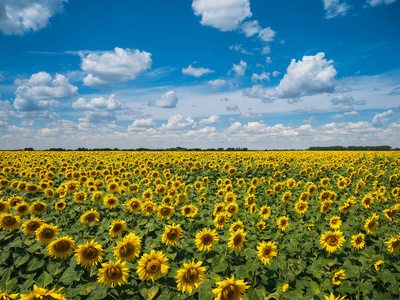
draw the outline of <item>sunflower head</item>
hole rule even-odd
[[[282,230],[283,231],[285,231],[289,225],[289,218],[287,216],[283,216],[281,217],[277,220],[277,224],[278,228]]]
[[[76,248],[75,253],[76,258],[77,256],[77,263],[82,266],[85,267],[91,267],[102,261],[104,256],[104,252],[100,244],[99,244],[93,240],[92,241],[88,241],[86,245],[79,245],[77,250]]]
[[[177,226],[174,222],[173,224],[166,227],[163,233],[162,238],[162,242],[168,246],[172,246],[176,245],[180,238],[182,233],[182,230],[179,224]]]
[[[213,292],[216,296],[216,300],[217,299],[241,300],[243,295],[247,292],[245,291],[250,287],[243,280],[239,280],[235,281],[233,274],[231,279],[227,278],[226,279],[226,280],[218,282],[216,282],[217,288],[213,289],[212,293]]]
[[[183,268],[177,271],[176,280],[177,278],[177,286],[178,290],[184,293],[193,293],[194,289],[198,288],[203,280],[205,275],[206,267],[202,267],[202,261],[195,263],[194,260],[188,264],[185,263]]]
[[[55,209],[57,210],[61,210],[65,209],[66,205],[65,201],[61,201],[63,200],[59,201],[55,204]]]
[[[107,194],[109,195],[105,196],[103,202],[109,209],[114,208],[118,205],[119,201],[118,198],[115,197],[111,194]]]
[[[140,280],[144,281],[145,280],[151,280],[153,281],[158,279],[164,274],[168,273],[169,268],[167,264],[168,259],[165,256],[161,251],[155,252],[153,249],[150,254],[144,254],[139,261],[139,265],[137,271]]]
[[[29,214],[30,209],[29,205],[25,202],[22,202],[18,204],[14,207],[17,212],[19,216],[21,216]]]
[[[22,226],[23,230],[23,233],[26,235],[35,235],[37,229],[38,229],[43,225],[43,221],[39,218],[35,218],[31,217],[30,219],[24,222]]]
[[[100,217],[99,213],[95,210],[91,209],[91,210],[86,212],[86,213],[82,215],[80,219],[81,223],[94,222],[98,222]]]
[[[126,230],[126,222],[123,220],[116,220],[118,221],[113,221],[109,228],[109,234],[113,237],[117,237],[121,235],[122,233],[122,232]]]
[[[218,214],[217,214],[214,220],[214,224],[216,228],[221,229],[223,228],[227,220],[227,214],[223,212]]]
[[[235,232],[240,229],[244,229],[244,225],[242,221],[235,221],[237,222],[232,223],[229,230],[231,232]]]
[[[266,242],[264,241],[260,243],[259,244],[257,248],[258,250],[258,256],[262,263],[265,264],[270,264],[270,260],[277,255],[277,252],[275,251],[277,248],[274,242]]]
[[[31,290],[29,294],[20,294],[21,298],[19,299],[24,300],[28,300],[45,299],[49,299],[66,300],[64,294],[61,294],[61,290],[64,288],[60,288],[60,289],[56,291],[55,288],[49,291],[44,288],[39,288],[35,284],[32,292]]]
[[[341,231],[337,231],[331,232],[333,231],[329,231],[324,234],[323,234],[320,239],[320,243],[323,248],[325,248],[329,252],[333,252],[341,248],[345,241],[345,237],[344,239],[343,234]]]
[[[122,261],[129,261],[127,262],[133,261],[137,256],[138,258],[141,251],[141,239],[133,233],[130,233],[123,238],[125,239],[121,242],[117,242],[117,245],[114,249],[114,256],[118,259]]]
[[[9,207],[9,203],[4,201],[3,200],[2,198],[0,201],[0,213],[7,212]]]
[[[50,243],[47,247],[47,248],[49,255],[54,257],[64,259],[72,255],[74,251],[75,247],[75,241],[70,237],[60,237],[62,238],[58,238]]]
[[[340,285],[341,283],[343,279],[344,281],[346,274],[345,276],[345,271],[342,269],[335,273],[332,279],[332,283],[335,285]]]
[[[9,213],[4,213],[0,215],[0,228],[7,231],[12,231],[16,229],[20,226],[21,222],[21,220],[19,216],[14,216],[13,214]]]
[[[298,200],[295,205],[295,209],[296,213],[300,214],[304,214],[308,209],[308,203],[306,201]]]
[[[40,201],[36,201],[30,206],[30,210],[35,214],[37,215],[41,215],[46,212],[47,208],[46,204],[44,202]]]
[[[212,246],[216,244],[217,243],[219,239],[217,234],[214,229],[213,231],[212,231],[206,228],[200,232],[196,234],[196,244],[197,248],[201,251],[210,251]]]
[[[396,237],[394,237],[392,236],[390,240],[387,242],[385,242],[388,248],[388,252],[391,254],[393,254],[399,251],[400,245],[400,235]]]
[[[49,243],[49,241],[53,238],[58,235],[58,227],[51,224],[43,224],[42,226],[37,229],[35,233],[36,237],[36,240],[38,240],[45,244]]]
[[[228,247],[234,251],[236,252],[242,248],[243,248],[243,245],[246,240],[245,238],[246,234],[242,229],[239,229],[235,232],[231,233],[231,235],[228,242]]]
[[[129,277],[129,268],[125,266],[127,262],[122,262],[118,260],[115,264],[111,261],[108,263],[103,263],[102,266],[103,268],[99,269],[98,280],[99,283],[103,283],[103,285],[107,286],[111,286],[112,288],[118,285],[119,286],[127,282],[127,278]]]

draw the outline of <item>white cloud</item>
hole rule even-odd
[[[318,109],[314,106],[303,106],[294,111],[296,113],[303,113],[301,114],[308,113],[325,113],[326,111],[322,109]]]
[[[208,118],[204,118],[199,121],[199,124],[203,126],[205,125],[218,123],[222,122],[220,121],[220,117],[217,115],[212,115]]]
[[[241,44],[236,44],[234,45],[230,45],[229,48],[231,50],[233,50],[237,52],[241,52],[243,54],[247,54],[251,55],[253,53],[248,52],[246,49],[245,50]]]
[[[63,3],[68,1],[66,0],[37,0],[33,1],[29,0],[2,0],[0,3],[0,30],[6,35],[22,35],[28,32],[35,32],[47,26],[50,18],[63,10]]]
[[[207,127],[201,128],[200,130],[196,131],[201,134],[206,134],[215,133],[217,131],[215,127],[205,126]]]
[[[178,100],[178,99],[175,94],[174,91],[168,91],[168,92],[162,95],[160,99],[153,101],[148,102],[148,105],[162,108],[176,108],[176,107]]]
[[[226,111],[238,111],[239,109],[237,105],[230,105],[226,107]]]
[[[367,3],[371,6],[375,6],[379,5],[384,4],[388,5],[397,1],[398,0],[367,0]]]
[[[385,122],[387,122],[392,115],[393,114],[393,110],[389,110],[379,114],[376,114],[372,120],[372,125],[375,127],[382,127]]]
[[[212,88],[216,88],[224,86],[226,83],[226,81],[222,79],[215,79],[217,80],[212,80],[208,81],[208,84],[212,86]]]
[[[259,25],[257,20],[252,20],[254,21],[248,21],[243,23],[241,27],[241,29],[245,35],[246,37],[250,37],[254,35],[259,33],[262,30],[260,26]]]
[[[260,74],[253,73],[252,75],[252,79],[251,80],[255,82],[258,81],[262,82],[263,80],[270,81],[270,73],[263,72]]]
[[[14,118],[18,116],[16,112],[14,110],[10,102],[11,101],[6,100],[2,101],[0,99],[0,120],[8,120],[12,118]]]
[[[246,37],[250,37],[257,34],[257,36],[261,41],[265,42],[269,42],[273,41],[276,34],[276,32],[269,27],[263,29],[259,24],[257,20],[252,20],[254,21],[248,21],[243,23],[241,27],[242,32],[244,33]],[[270,48],[267,46],[263,48],[262,54],[266,54],[270,53]]]
[[[261,118],[262,116],[262,114],[256,114],[252,112],[245,112],[243,113],[242,113],[238,116],[241,118],[248,119],[257,118]]]
[[[196,122],[190,117],[185,118],[181,115],[177,114],[178,115],[172,115],[168,120],[167,124],[162,124],[161,129],[161,130],[170,131],[178,131],[188,129],[196,128]]]
[[[312,115],[309,119],[306,119],[302,121],[303,123],[307,124],[311,124],[315,119]]]
[[[350,111],[352,112],[346,112],[342,114],[345,116],[356,116],[360,114],[356,111]]]
[[[81,68],[89,74],[83,79],[84,85],[94,87],[107,88],[113,83],[123,82],[135,79],[139,75],[146,70],[151,68],[152,61],[150,53],[143,51],[127,49],[124,49],[116,47],[113,52],[105,52],[101,53],[93,52],[84,57],[82,54],[82,61]]]
[[[263,29],[259,32],[258,36],[262,41],[267,42],[273,41],[276,34],[276,32],[269,27]]]
[[[269,46],[264,46],[262,50],[261,54],[268,54],[272,51],[271,50]]]
[[[313,56],[303,56],[303,59],[297,62],[293,58],[287,69],[287,72],[276,89],[276,93],[279,98],[293,98],[303,96],[309,96],[321,93],[333,91],[336,83],[334,78],[337,73],[333,65],[333,60],[329,60],[324,59],[325,54],[321,52]]]
[[[182,73],[188,75],[196,77],[201,77],[202,75],[215,72],[216,71],[211,70],[207,68],[195,68],[191,66],[193,65],[189,65],[187,68],[183,68],[182,71]]]
[[[271,95],[268,94],[267,90],[263,89],[264,88],[260,85],[254,85],[250,88],[247,88],[243,90],[242,95],[246,97],[263,100],[261,101],[264,103],[270,103],[274,102],[275,99],[272,98]]]
[[[196,16],[201,16],[200,24],[213,27],[222,31],[232,31],[237,29],[243,20],[247,18],[252,16],[250,9],[250,4],[249,0],[217,0],[219,1],[211,0],[193,0],[192,7]]]
[[[347,94],[340,94],[335,96],[331,99],[331,101],[332,105],[339,106],[339,109],[342,110],[352,110],[354,107],[354,105],[364,105],[367,103],[363,100],[354,100],[354,99],[351,95]]]
[[[272,64],[272,60],[271,57],[267,56],[269,57],[266,57],[266,63],[268,64]]]
[[[340,0],[323,0],[324,8],[324,9],[326,13],[326,17],[327,19],[332,18],[338,16],[345,16],[351,7],[344,2],[340,2]]]
[[[229,76],[233,71],[235,74],[235,76],[244,76],[245,72],[247,68],[247,63],[242,60],[241,60],[239,64],[233,64],[233,66],[232,68],[228,73]]]
[[[280,73],[281,72],[275,71],[272,72],[273,77],[277,77]]]
[[[150,128],[154,128],[156,125],[152,118],[148,118],[146,119],[139,119],[135,120],[132,124],[128,126],[127,131],[142,131],[146,130]]]
[[[114,111],[126,109],[126,108],[120,101],[116,100],[115,95],[116,94],[113,94],[107,99],[103,97],[93,98],[88,103],[85,98],[80,98],[76,101],[72,103],[72,107],[75,109],[86,110],[97,110]]]

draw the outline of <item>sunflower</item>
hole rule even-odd
[[[162,276],[163,274],[167,274],[169,268],[167,264],[168,258],[166,258],[162,251],[156,251],[152,250],[150,254],[145,253],[139,261],[139,265],[137,269],[137,274],[139,275],[139,279],[143,281],[152,279],[152,281],[156,280]]]
[[[129,269],[130,268],[126,267],[125,268],[126,262],[122,262],[119,260],[115,263],[114,263],[110,260],[109,264],[105,263],[101,263],[103,268],[99,269],[98,280],[99,283],[103,283],[103,285],[107,286],[111,286],[112,289],[116,285],[120,286],[125,283],[127,282],[127,278],[129,277]]]
[[[382,263],[383,265],[384,263],[384,261],[380,260],[378,260],[375,264],[374,262],[374,267],[376,271],[380,271]]]
[[[177,279],[177,289],[183,293],[192,293],[194,289],[199,287],[205,276],[204,272],[206,271],[206,267],[201,267],[202,261],[195,263],[193,259],[189,264],[184,263],[184,268],[177,271],[176,279]]]
[[[386,218],[391,222],[392,222],[397,215],[400,208],[400,206],[398,203],[391,208],[383,210],[383,212]]]
[[[295,204],[295,209],[296,213],[301,214],[305,213],[306,211],[307,213],[308,207],[308,203],[306,201],[298,200]]]
[[[163,243],[168,246],[172,246],[176,245],[180,238],[182,233],[182,230],[179,224],[177,226],[174,222],[173,224],[166,227],[162,235],[162,243]]]
[[[55,205],[55,209],[57,210],[61,210],[65,209],[66,205],[66,204],[65,202],[61,200],[62,201],[58,201]]]
[[[92,202],[95,203],[100,203],[103,199],[103,193],[100,191],[95,191],[92,196],[91,199]]]
[[[58,238],[50,243],[47,247],[47,250],[50,256],[57,258],[65,259],[66,258],[73,254],[75,248],[75,244],[74,240],[70,237],[61,237],[63,238]]]
[[[340,285],[342,280],[344,280],[346,275],[345,276],[345,271],[342,269],[340,270],[334,274],[334,275],[332,279],[332,283],[335,285]]]
[[[281,217],[277,220],[277,224],[278,228],[282,230],[283,231],[287,230],[286,229],[289,225],[289,218],[287,216],[283,216]]]
[[[327,213],[327,212],[331,207],[333,203],[334,202],[330,200],[326,200],[321,203],[321,205],[320,212],[323,213]]]
[[[98,222],[100,217],[99,213],[95,210],[91,209],[92,210],[88,211],[83,215],[82,215],[80,219],[81,223],[92,222]]]
[[[58,226],[55,226],[51,224],[43,224],[42,226],[37,229],[35,233],[36,237],[36,241],[37,240],[41,241],[41,243],[46,244],[54,237],[58,235]]]
[[[111,194],[109,194],[105,196],[103,202],[107,207],[108,208],[114,208],[118,205],[119,201],[118,198],[117,198]]]
[[[193,217],[197,215],[198,211],[198,209],[193,205],[186,205],[182,207],[182,215],[186,217]]]
[[[130,262],[132,261],[137,257],[139,257],[141,250],[141,239],[133,233],[129,233],[129,234],[125,236],[123,241],[121,242],[117,242],[116,248],[115,246],[114,249],[114,256],[118,259],[122,261],[126,261]]]
[[[387,242],[385,242],[388,248],[388,252],[392,254],[396,253],[399,250],[400,246],[400,234],[398,237],[394,237],[392,236],[390,240]]]
[[[126,210],[133,213],[136,212],[141,209],[142,205],[142,203],[140,199],[136,198],[132,198],[124,204],[127,207]]]
[[[370,194],[366,194],[368,195],[365,195],[361,201],[362,206],[365,208],[369,209],[374,202],[374,199],[372,195]]]
[[[80,185],[81,184],[77,181],[71,180],[73,181],[69,181],[65,183],[65,187],[67,192],[73,193],[77,191]]]
[[[30,207],[30,209],[34,214],[41,215],[46,212],[47,208],[47,206],[44,202],[40,201],[35,201]]]
[[[358,249],[363,249],[365,245],[365,235],[361,233],[360,234],[352,236],[351,244],[355,249],[360,250]]]
[[[84,192],[80,191],[81,192],[75,192],[74,195],[74,201],[77,203],[82,203],[86,200],[87,196],[88,195]]]
[[[325,299],[326,300],[347,300],[346,296],[342,296],[342,298],[340,295],[337,297],[336,298],[332,292],[331,293],[329,296],[324,295]]]
[[[271,214],[271,210],[269,206],[265,205],[262,208],[261,206],[260,212],[259,214],[262,219],[267,220]]]
[[[227,220],[227,214],[224,212],[217,214],[214,220],[214,224],[217,229],[222,229],[224,226]]]
[[[112,181],[108,183],[107,187],[107,191],[112,193],[117,191],[119,187],[119,184],[116,182]]]
[[[0,226],[3,230],[12,231],[16,229],[20,226],[21,222],[20,217],[18,216],[14,216],[13,214],[9,213],[4,213],[0,215]]]
[[[292,193],[289,191],[288,191],[284,193],[281,199],[282,202],[287,203],[289,202],[292,197]]]
[[[329,221],[329,224],[332,229],[339,229],[341,227],[342,223],[342,222],[339,216],[332,216]]]
[[[223,203],[218,203],[214,208],[213,212],[213,216],[215,216],[220,213],[225,209],[225,204]]]
[[[109,234],[113,237],[117,237],[121,235],[123,231],[125,231],[127,227],[126,226],[126,222],[123,220],[116,220],[118,221],[113,221],[109,228]]]
[[[199,205],[201,205],[201,206],[205,204],[207,201],[205,197],[201,197],[199,200]]]
[[[5,201],[4,202],[2,198],[0,201],[0,213],[7,212],[9,207],[9,203]]]
[[[245,238],[246,234],[242,229],[238,229],[237,231],[231,233],[231,235],[228,242],[228,247],[234,251],[241,250],[239,249],[243,248],[243,244],[246,240]]]
[[[260,243],[259,244],[257,248],[258,250],[258,256],[262,263],[265,264],[267,263],[270,264],[270,260],[275,256],[277,256],[277,252],[275,251],[277,248],[277,247],[274,242],[266,242],[264,241]]]
[[[41,227],[43,225],[43,221],[39,218],[34,218],[32,216],[29,220],[25,221],[22,225],[22,230],[25,235],[35,235],[37,229]]]
[[[235,202],[237,198],[235,193],[231,192],[229,192],[225,194],[225,203],[227,204]]]
[[[92,267],[103,260],[104,252],[101,245],[96,242],[93,239],[92,241],[88,241],[86,245],[79,245],[75,252],[76,259],[78,264],[84,267],[88,267],[86,266]]]
[[[241,221],[237,221],[233,223],[232,223],[229,230],[231,232],[235,232],[240,229],[242,229],[243,231],[244,227],[243,222]]]
[[[232,216],[237,214],[239,209],[239,207],[237,203],[231,203],[226,206],[225,210],[228,215],[228,217],[232,217]]]
[[[25,191],[28,193],[32,194],[38,192],[39,188],[39,186],[35,184],[29,183],[26,186]]]
[[[245,204],[248,208],[249,207],[254,204],[255,204],[255,202],[256,196],[253,194],[248,195],[245,199]]]
[[[9,206],[14,207],[18,205],[18,204],[23,202],[23,201],[22,197],[18,196],[13,196],[8,199]]]
[[[35,284],[32,292],[31,290],[29,294],[20,294],[21,298],[19,299],[24,300],[32,300],[43,299],[66,300],[65,295],[60,293],[63,288],[60,288],[60,289],[56,291],[54,287],[52,290],[48,291],[44,288],[39,288]]]
[[[147,190],[143,192],[142,197],[145,201],[149,201],[153,199],[153,193],[151,189],[150,188],[148,189]]]
[[[373,214],[370,218],[366,220],[364,227],[367,233],[369,234],[373,234],[373,231],[378,227],[378,223],[377,221],[379,220],[379,216],[377,216],[374,212]]]
[[[216,296],[215,300],[243,300],[242,295],[246,294],[246,290],[250,287],[243,280],[239,280],[235,281],[233,274],[231,279],[227,278],[226,279],[226,280],[218,282],[216,282],[217,288],[213,289],[213,291],[212,291]]]
[[[20,294],[15,294],[9,293],[5,291],[0,291],[0,300],[13,300]]]
[[[155,203],[151,201],[146,201],[142,206],[142,214],[149,216],[156,212],[157,207],[156,203]]]
[[[29,214],[30,209],[28,204],[25,202],[23,202],[18,204],[14,207],[17,212],[19,216],[21,216]]]
[[[217,243],[219,239],[217,234],[215,230],[212,231],[206,228],[205,227],[202,231],[196,234],[196,247],[201,251],[210,251],[212,246],[216,244]]]
[[[257,228],[260,232],[264,230],[266,227],[266,223],[263,221],[261,221],[256,224]]]
[[[164,205],[158,208],[158,217],[162,219],[166,219],[166,220],[170,219],[170,218],[174,212],[174,208],[172,206],[168,206]]]
[[[323,248],[325,248],[329,252],[333,252],[341,248],[345,241],[345,237],[344,239],[343,234],[341,231],[329,231],[324,234],[323,234],[320,239],[320,243]]]

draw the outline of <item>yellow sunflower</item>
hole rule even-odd
[[[14,208],[17,212],[19,216],[21,216],[29,214],[30,209],[28,204],[26,202],[22,202],[22,203],[17,204]]]
[[[111,288],[115,287],[116,285],[120,286],[125,283],[127,282],[127,278],[129,277],[129,268],[125,266],[127,262],[122,262],[119,260],[115,263],[114,263],[110,260],[109,264],[105,263],[101,263],[103,268],[99,269],[98,280],[99,283],[103,283],[103,285],[107,286],[111,286]]]
[[[308,207],[308,203],[306,201],[298,200],[295,204],[295,209],[296,213],[301,214],[305,213],[306,211],[307,213]]]
[[[205,275],[206,267],[202,267],[202,261],[195,263],[193,259],[189,264],[184,263],[184,268],[178,270],[175,278],[177,279],[177,289],[183,293],[192,293],[194,289],[198,288],[203,280]]]
[[[0,201],[0,213],[7,212],[9,207],[9,203],[5,201],[4,202],[2,198]]]
[[[61,210],[65,209],[66,205],[65,201],[61,201],[63,200],[59,201],[55,204],[55,209],[57,210]]]
[[[157,208],[157,204],[151,201],[146,201],[142,206],[142,214],[149,216],[155,213]]]
[[[342,222],[339,216],[332,216],[329,221],[329,224],[332,229],[339,229],[341,227],[342,223]]]
[[[259,214],[262,219],[267,220],[271,214],[271,210],[269,206],[265,205],[261,207],[260,212]]]
[[[138,276],[139,274],[139,279],[143,281],[152,279],[152,281],[156,280],[162,276],[163,274],[167,274],[169,268],[167,264],[168,259],[165,256],[161,251],[155,252],[153,249],[150,254],[145,253],[139,261],[139,265],[137,271]]]
[[[62,300],[66,300],[64,294],[61,294],[61,290],[64,288],[60,288],[60,289],[56,291],[55,288],[49,291],[44,288],[39,288],[35,284],[32,292],[31,290],[29,294],[20,294],[21,298],[19,299],[24,300],[34,300],[41,299]]]
[[[262,263],[265,264],[270,264],[270,260],[274,257],[277,256],[277,252],[275,251],[277,248],[277,247],[274,242],[266,242],[264,241],[260,243],[259,244],[257,248],[258,250],[258,256]]]
[[[118,205],[119,201],[114,195],[110,194],[109,194],[105,196],[103,202],[107,207],[108,208],[114,208]]]
[[[25,221],[22,225],[22,230],[25,235],[35,235],[37,229],[41,227],[43,225],[43,221],[39,218],[36,218],[32,217],[29,220]]]
[[[237,231],[231,233],[231,235],[228,242],[228,247],[234,251],[241,250],[239,249],[243,248],[243,244],[246,240],[245,238],[246,234],[242,229],[238,229]]]
[[[217,234],[215,230],[212,231],[206,228],[205,227],[202,231],[196,234],[196,247],[201,251],[210,251],[212,246],[216,244],[217,243],[219,239]]]
[[[386,218],[391,222],[392,222],[397,215],[400,208],[400,205],[398,204],[397,204],[392,207],[388,209],[383,210],[383,212]]]
[[[45,212],[46,212],[47,208],[46,204],[44,202],[40,201],[35,201],[30,207],[30,209],[34,214],[41,215]]]
[[[351,244],[355,249],[360,250],[358,249],[363,249],[365,245],[365,235],[361,233],[360,234],[352,236]]]
[[[399,251],[400,245],[400,234],[398,237],[394,237],[392,236],[390,240],[387,242],[385,242],[388,248],[388,252],[391,254],[393,254]]]
[[[36,240],[39,240],[41,243],[46,244],[54,237],[58,235],[58,226],[54,226],[53,224],[43,224],[42,226],[37,229],[35,233],[36,237]]]
[[[379,216],[375,214],[377,213],[373,213],[373,214],[370,218],[366,220],[364,227],[367,233],[369,234],[373,234],[373,232],[378,226],[378,224]]]
[[[321,203],[321,205],[320,212],[323,213],[327,213],[327,212],[331,207],[333,203],[334,202],[330,200],[326,200]]]
[[[240,221],[237,221],[231,224],[229,231],[231,232],[235,232],[240,229],[244,229],[244,225],[242,221],[238,220]]]
[[[287,203],[291,200],[292,197],[292,193],[289,191],[288,191],[284,193],[281,199],[282,202]]]
[[[340,295],[336,297],[335,297],[333,293],[331,292],[332,293],[328,296],[324,295],[325,299],[326,300],[347,300],[346,296],[342,296],[342,298]]]
[[[287,216],[283,216],[281,217],[277,220],[277,224],[278,228],[282,230],[283,231],[285,231],[289,225],[289,218]]]
[[[383,260],[378,260],[378,261],[374,263],[374,267],[376,271],[380,271],[381,267],[382,264],[383,266],[384,262]]]
[[[340,285],[342,281],[343,279],[344,281],[346,274],[345,276],[345,271],[342,269],[340,270],[334,274],[333,278],[332,279],[332,283],[335,285]]]
[[[75,247],[75,241],[70,237],[61,237],[63,238],[58,238],[52,242],[47,246],[47,250],[50,256],[57,258],[65,259],[66,258],[73,254]]]
[[[362,206],[365,208],[369,209],[374,202],[374,199],[372,195],[370,194],[366,194],[368,195],[365,195],[361,201]]]
[[[172,206],[168,206],[164,205],[158,208],[158,217],[162,219],[166,219],[166,220],[170,219],[170,218],[174,212],[174,208]]]
[[[123,234],[121,233],[126,230],[126,221],[122,220],[116,220],[118,221],[113,221],[111,225],[109,227],[109,234],[113,237],[117,237]]]
[[[13,214],[9,213],[4,213],[0,215],[0,226],[3,230],[12,231],[16,229],[20,226],[21,222],[20,217],[18,216],[14,216]]]
[[[243,300],[242,295],[246,294],[246,290],[250,287],[243,280],[239,280],[235,281],[233,274],[231,279],[227,278],[226,279],[226,280],[218,282],[216,282],[217,288],[213,289],[213,291],[212,291],[216,296],[215,300]]]
[[[221,229],[223,228],[227,220],[227,214],[224,212],[217,214],[214,220],[214,224],[216,228]]]
[[[198,211],[198,209],[193,205],[187,205],[183,206],[181,211],[183,216],[188,217],[195,217],[197,215]]]
[[[125,236],[123,241],[121,242],[117,242],[116,248],[115,246],[114,249],[114,256],[118,259],[122,261],[126,261],[130,262],[132,261],[137,257],[139,257],[141,250],[141,239],[133,233],[129,233],[129,234]]]
[[[94,203],[100,203],[103,199],[103,193],[101,191],[97,191],[93,193],[91,200]]]
[[[139,211],[141,209],[142,205],[142,201],[140,199],[136,198],[132,198],[124,204],[127,208],[126,210],[133,213]]]
[[[333,252],[341,248],[345,241],[345,237],[344,239],[343,234],[341,231],[329,231],[324,234],[323,234],[320,239],[320,243],[323,248],[325,248],[329,252]]]
[[[177,226],[174,222],[173,224],[166,227],[162,235],[162,243],[163,243],[168,246],[175,246],[179,240],[181,236],[182,232],[182,230],[179,224]]]
[[[82,203],[86,200],[87,196],[88,195],[84,192],[80,191],[81,192],[75,192],[73,198],[74,196],[74,201],[77,203]]]
[[[214,208],[213,212],[213,216],[215,216],[223,211],[225,207],[225,204],[223,203],[218,203]]]
[[[263,221],[261,221],[256,224],[257,228],[260,232],[264,230],[266,227],[266,223]]]
[[[20,294],[14,294],[4,291],[0,291],[0,300],[13,300]]]
[[[100,217],[100,214],[95,210],[91,209],[91,210],[86,212],[86,213],[82,215],[80,219],[81,223],[94,222],[98,222]]]
[[[92,267],[96,265],[97,263],[102,262],[104,256],[104,252],[101,245],[96,242],[94,240],[90,241],[88,241],[86,245],[79,245],[75,252],[76,259],[78,264],[84,267],[88,267],[86,266]]]
[[[239,208],[238,204],[233,202],[233,203],[228,204],[225,209],[225,210],[228,215],[228,217],[232,217],[232,216],[237,214],[239,210]]]
[[[149,201],[153,199],[153,193],[151,189],[150,188],[148,189],[142,193],[142,197],[145,201]]]

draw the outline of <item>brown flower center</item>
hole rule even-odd
[[[116,232],[122,231],[122,227],[123,228],[121,223],[118,223],[113,226],[113,231]]]
[[[135,246],[134,245],[130,243],[125,243],[120,249],[120,256],[123,257],[128,257],[133,254],[135,250]]]
[[[331,246],[336,246],[338,244],[338,240],[336,236],[331,236],[327,238],[326,242]]]
[[[50,239],[54,237],[55,235],[55,233],[53,229],[49,228],[45,228],[41,233],[41,237],[45,239]]]
[[[25,205],[21,205],[23,206],[19,206],[17,210],[19,213],[23,213],[27,211],[28,207]]]
[[[237,289],[238,289],[236,285],[230,284],[224,288],[223,289],[221,297],[221,299],[225,300],[236,299],[237,299],[238,293]]]
[[[54,245],[54,249],[58,252],[64,252],[68,251],[71,247],[70,243],[68,242],[70,241],[65,240],[61,240],[59,241]]]
[[[17,220],[15,217],[11,216],[7,216],[3,218],[3,224],[7,226],[14,226],[12,225],[16,224]]]
[[[155,258],[151,258],[146,264],[146,265],[145,269],[147,273],[151,274],[155,274],[159,272],[161,268],[161,264],[159,260]]]
[[[188,269],[183,277],[185,283],[187,283],[191,284],[195,283],[199,276],[199,273],[197,269],[190,267],[192,268]]]
[[[36,221],[30,221],[27,225],[28,230],[31,231],[35,231],[40,227],[40,223]]]
[[[213,240],[211,235],[207,234],[202,237],[202,242],[204,245],[208,245],[212,243],[212,239]]]
[[[107,269],[106,274],[108,278],[116,280],[122,277],[122,270],[119,268],[114,266]]]
[[[178,234],[178,230],[174,228],[172,228],[172,230],[171,228],[167,234],[168,241],[169,240],[175,240],[177,238]]]
[[[38,203],[34,205],[34,209],[37,211],[41,211],[45,209],[45,207],[42,203]]]
[[[242,239],[243,240],[241,235],[236,235],[233,240],[234,245],[237,246],[241,244],[242,243]]]
[[[165,207],[161,209],[161,215],[166,216],[167,216],[171,213],[171,209],[167,207]]]
[[[97,258],[99,254],[98,250],[93,246],[90,246],[86,248],[82,251],[82,254],[83,258],[90,260]]]

